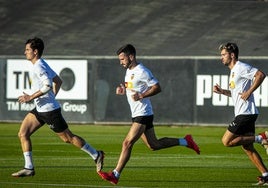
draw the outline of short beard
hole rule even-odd
[[[126,69],[130,68],[130,67],[132,64],[132,62],[128,56],[128,63],[126,67],[125,66]]]

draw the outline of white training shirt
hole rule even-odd
[[[143,64],[139,63],[138,65],[131,70],[127,69],[125,77],[125,81],[126,93],[129,105],[131,110],[132,118],[139,116],[146,116],[153,115],[153,112],[151,102],[149,97],[144,98],[138,101],[134,101],[131,96],[133,95],[135,91],[140,93],[144,93],[148,88],[158,83],[158,81],[152,74],[150,70],[143,65]]]
[[[33,68],[31,74],[32,88],[33,92],[35,92],[41,89],[43,85],[43,81],[47,79],[49,79],[52,85],[52,80],[56,75],[56,74],[43,59],[39,59],[39,60],[34,63],[36,64],[33,64]],[[55,100],[55,96],[52,89],[50,91],[45,94],[35,99],[34,100],[35,105],[38,112],[48,112],[56,109],[60,107],[60,104]]]
[[[252,84],[254,77],[254,76],[258,70],[258,69],[255,68],[247,64],[240,61],[238,61],[232,69],[231,69],[229,81],[229,87],[233,101],[234,105],[235,116],[239,115],[254,114],[258,114],[258,111],[256,107],[254,99],[254,95],[252,94],[246,101],[241,98],[241,94],[239,94],[248,90]]]

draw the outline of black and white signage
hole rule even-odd
[[[63,82],[61,89],[57,95],[57,99],[82,100],[87,100],[87,95],[88,97],[87,90],[88,85],[87,68],[87,60],[45,60],[57,74],[62,78]],[[6,99],[17,99],[23,92],[31,94],[31,93],[36,92],[31,90],[31,84],[30,72],[32,68],[32,65],[30,61],[18,59],[8,59],[7,62],[7,75],[6,84],[7,88],[6,93]]]

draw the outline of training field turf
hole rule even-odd
[[[168,136],[177,137],[184,137],[185,134],[191,133],[201,149],[201,155],[197,155],[194,151],[184,147],[175,147],[152,152],[139,140],[133,148],[132,157],[121,175],[119,184],[115,186],[101,179],[95,171],[95,165],[92,159],[88,155],[71,145],[64,143],[46,126],[43,127],[32,136],[34,161],[36,173],[35,177],[15,178],[11,177],[11,173],[16,171],[23,167],[24,163],[19,141],[17,137],[17,132],[19,128],[19,124],[1,124],[0,125],[0,188],[16,187],[21,188],[28,188],[69,187],[74,188],[85,187],[120,187],[124,188],[137,187],[161,187],[166,188],[171,187],[182,188],[186,187],[190,188],[199,187],[253,187],[252,183],[256,183],[256,177],[260,174],[251,163],[240,147],[230,148],[224,147],[221,143],[221,137],[225,130],[225,127],[193,127],[179,126],[175,127],[161,126],[155,126],[156,132],[158,137]],[[105,159],[104,171],[108,171],[114,168],[118,158],[121,147],[121,143],[129,127],[125,126],[70,125],[70,129],[75,133],[83,137],[93,146],[98,149],[104,150],[106,154]],[[256,148],[260,153],[264,161],[268,166],[268,159],[264,149],[260,145],[255,144]],[[257,133],[266,130],[263,128],[257,128]]]

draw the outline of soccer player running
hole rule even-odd
[[[46,123],[47,123],[52,130],[66,143],[70,143],[79,148],[90,155],[96,164],[96,170],[98,171],[102,170],[104,155],[103,151],[98,151],[91,146],[82,138],[74,134],[69,130],[68,126],[61,113],[60,104],[55,99],[56,96],[61,86],[62,82],[61,78],[57,75],[41,57],[44,49],[44,44],[41,38],[27,39],[25,46],[25,53],[26,59],[32,63],[32,87],[34,93],[30,95],[25,93],[17,98],[20,103],[26,103],[33,100],[36,107],[27,114],[21,124],[18,135],[20,140],[25,162],[24,168],[12,174],[13,177],[35,176],[35,172],[32,157],[32,143],[30,137],[31,135]]]
[[[102,171],[98,172],[101,177],[106,180],[113,184],[117,184],[121,173],[130,158],[131,153],[133,146],[140,137],[150,150],[158,150],[174,146],[185,146],[194,150],[198,154],[200,154],[199,148],[192,138],[192,135],[187,135],[183,138],[171,138],[165,137],[157,140],[155,133],[153,123],[153,113],[152,106],[150,101],[150,97],[157,94],[162,91],[159,82],[153,75],[150,70],[143,65],[143,64],[136,61],[136,51],[133,45],[128,44],[121,47],[117,52],[119,58],[120,64],[126,69],[125,79],[125,83],[120,85],[116,90],[116,94],[121,95],[126,94],[128,102],[129,103],[132,115],[132,125],[122,144],[122,148],[120,156],[117,165],[113,171],[107,173]]]
[[[217,84],[213,87],[213,91],[216,93],[225,95],[233,98],[235,116],[234,120],[230,123],[228,128],[222,138],[223,145],[228,147],[241,146],[250,159],[261,173],[262,175],[258,177],[258,183],[256,184],[262,185],[268,182],[268,174],[267,169],[264,164],[261,157],[254,147],[253,143],[267,143],[267,137],[268,135],[264,132],[259,135],[255,136],[255,122],[258,116],[258,111],[255,104],[253,92],[261,85],[266,76],[262,71],[238,60],[239,51],[238,46],[234,43],[228,43],[222,45],[219,47],[221,58],[222,63],[230,69],[229,89],[223,89]]]

